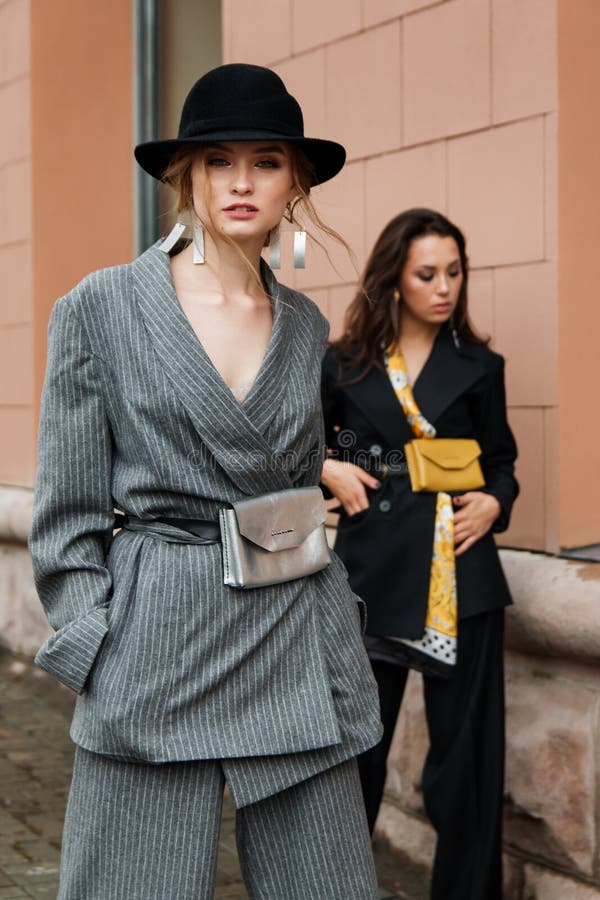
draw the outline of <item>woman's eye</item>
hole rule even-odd
[[[422,272],[418,274],[419,279],[425,282],[432,282],[436,274],[432,273]],[[448,277],[453,278],[459,277],[462,273],[460,269],[456,270],[448,271]]]
[[[274,159],[263,159],[256,163],[257,167],[272,168],[279,168],[279,162]]]
[[[207,160],[207,165],[212,166],[224,166],[228,165],[228,161],[226,159],[218,157],[214,157]]]

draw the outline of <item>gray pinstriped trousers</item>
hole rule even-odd
[[[150,765],[121,762],[77,748],[71,790],[66,814],[58,900],[209,900],[213,897],[224,778],[219,760]],[[377,900],[378,890],[356,763],[354,758],[279,793],[236,811],[236,833],[239,857],[247,890],[252,900]]]

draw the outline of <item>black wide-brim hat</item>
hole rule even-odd
[[[346,154],[344,146],[332,141],[305,137],[302,111],[297,101],[288,93],[282,80],[274,71],[263,67],[245,64],[227,64],[211,70],[196,82],[188,94],[183,106],[177,139],[146,142],[135,146],[135,157],[144,170],[157,179],[161,180],[175,153],[182,147],[213,142],[271,140],[285,141],[300,147],[312,165],[314,185],[327,181],[336,175],[344,165]]]

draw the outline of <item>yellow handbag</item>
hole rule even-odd
[[[443,492],[475,490],[484,486],[485,482],[479,461],[481,449],[477,441],[473,439],[419,438],[413,440],[405,445],[406,460],[413,492]]]

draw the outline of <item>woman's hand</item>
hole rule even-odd
[[[376,490],[380,485],[379,481],[357,465],[345,461],[328,459],[324,462],[321,481],[340,502],[348,515],[353,515],[369,507],[365,486]]]
[[[455,556],[460,556],[489,531],[502,510],[499,501],[491,495],[480,491],[472,491],[453,498],[454,514],[454,526]]]

